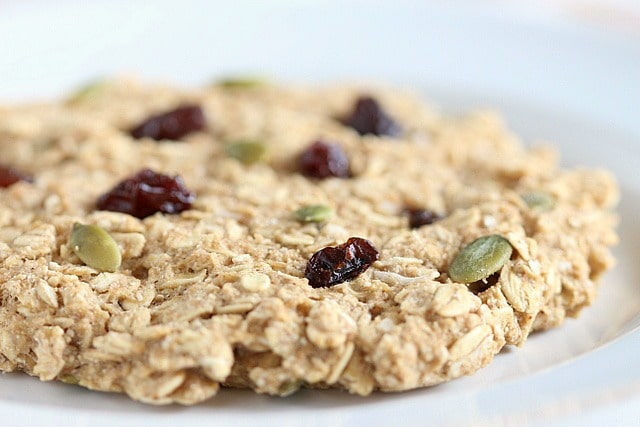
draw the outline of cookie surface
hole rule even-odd
[[[443,117],[413,95],[382,89],[342,88],[214,87],[193,91],[112,81],[67,103],[0,108],[1,161],[30,177],[0,190],[0,335],[0,370],[21,370],[45,380],[61,380],[98,390],[124,392],[136,400],[152,403],[195,403],[213,396],[221,386],[248,387],[262,393],[286,395],[301,387],[338,387],[364,396],[374,390],[397,391],[432,385],[472,373],[489,363],[505,345],[522,345],[531,331],[555,327],[594,301],[599,276],[614,263],[608,248],[616,243],[614,207],[619,194],[613,177],[604,170],[560,170],[552,148],[527,149],[492,112],[477,112],[461,118]],[[195,197],[190,208],[174,214],[160,212],[143,218],[95,208],[99,197],[144,168],[172,176],[179,175]],[[377,261],[356,276],[328,287],[311,287],[305,274],[309,259],[320,249],[342,245],[354,236],[369,240],[378,252]],[[457,254],[479,237],[501,235],[513,250],[492,275],[470,284],[453,282],[448,271]],[[69,242],[74,223],[97,225],[109,233],[121,250],[121,264],[115,272],[102,272],[83,264]],[[200,105],[207,123],[174,141],[131,136],[145,120],[184,105]],[[348,161],[347,175],[315,178],[302,174],[301,155],[316,140],[341,147]],[[353,114],[364,95],[371,95],[383,108],[374,124]],[[259,142],[266,151],[248,163],[230,147],[239,141]],[[315,221],[294,213],[308,206],[323,206],[333,213]],[[433,214],[431,220],[417,227],[410,212],[422,209]]]

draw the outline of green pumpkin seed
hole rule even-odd
[[[224,78],[216,82],[216,85],[228,89],[248,89],[257,88],[262,86],[266,86],[268,83],[267,79],[261,77],[253,76],[247,76],[243,77],[234,77]]]
[[[294,212],[294,216],[298,221],[303,222],[322,222],[328,220],[333,214],[333,210],[329,207],[325,205],[307,205],[309,206],[304,206],[298,209]]]
[[[96,80],[85,85],[76,90],[72,95],[67,98],[67,103],[71,105],[79,104],[85,102],[90,101],[97,98],[104,92],[108,85],[106,80]]]
[[[101,271],[115,272],[120,266],[121,262],[121,254],[118,246],[111,236],[105,230],[98,226],[75,223],[71,232],[70,243],[72,249],[77,256],[88,266]]]
[[[76,385],[80,382],[78,378],[70,374],[64,374],[59,377],[59,378],[61,381],[67,384]]]
[[[244,164],[248,165],[266,160],[267,148],[265,144],[257,141],[246,140],[244,141],[240,141],[230,144],[226,148],[226,152],[227,156],[238,160]]]
[[[280,385],[278,389],[278,395],[281,397],[287,397],[297,392],[301,388],[302,384],[302,380],[289,380]]]
[[[486,278],[501,269],[511,256],[512,252],[512,247],[508,240],[499,235],[491,235],[478,238],[462,249],[456,256],[450,266],[448,274],[451,279],[457,282],[464,283],[472,283]]]
[[[555,199],[548,193],[540,191],[533,191],[521,195],[521,197],[526,204],[532,209],[543,211],[548,211],[554,208],[555,204]]]

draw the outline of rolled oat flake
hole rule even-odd
[[[499,235],[489,235],[478,238],[463,248],[456,256],[450,265],[448,274],[451,279],[457,282],[464,283],[472,283],[486,278],[501,269],[511,256],[513,250],[511,245],[508,240]]]
[[[70,238],[70,244],[73,251],[80,259],[84,263],[88,266],[101,271],[114,272],[121,266],[121,254],[116,242],[113,239],[105,230],[98,226],[74,223]]]

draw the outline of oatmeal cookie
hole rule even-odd
[[[472,373],[489,363],[505,345],[521,346],[532,331],[555,327],[594,301],[599,276],[613,265],[610,247],[616,243],[614,207],[619,196],[614,178],[605,170],[559,169],[555,152],[549,147],[526,148],[494,112],[478,111],[463,117],[445,117],[408,92],[378,88],[346,87],[306,88],[225,84],[195,90],[114,81],[95,84],[63,102],[0,108],[0,260],[0,370],[25,372],[46,381],[59,380],[102,391],[123,392],[142,402],[194,404],[215,395],[221,386],[250,388],[262,394],[289,395],[300,387],[339,388],[365,396],[375,390],[398,391],[433,385]]]

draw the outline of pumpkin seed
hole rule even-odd
[[[266,78],[255,76],[246,76],[244,77],[234,77],[224,78],[216,82],[216,85],[228,89],[250,89],[268,85],[268,82]]]
[[[105,230],[98,226],[74,223],[70,238],[70,245],[75,254],[88,266],[101,271],[115,272],[120,266],[121,262],[121,254],[118,246],[114,240]]]
[[[499,235],[489,235],[478,238],[462,249],[456,256],[450,265],[448,274],[451,279],[457,282],[464,283],[472,283],[486,278],[501,269],[511,256],[512,252],[512,247],[508,240]]]
[[[298,221],[303,222],[322,222],[328,220],[333,214],[333,210],[329,207],[325,205],[321,205],[312,205],[304,206],[298,209],[294,212],[294,216]]]
[[[287,397],[297,392],[301,388],[302,384],[302,380],[288,380],[281,384],[278,390],[278,395],[281,397]]]
[[[533,191],[521,195],[521,197],[526,204],[532,209],[543,211],[548,211],[554,208],[555,204],[555,199],[549,194],[545,192],[539,191]]]
[[[76,377],[74,375],[68,374],[64,374],[59,377],[61,381],[67,384],[75,385],[79,384],[80,380]]]
[[[253,164],[265,160],[267,152],[267,148],[265,144],[257,141],[246,140],[240,141],[230,144],[226,148],[226,152],[227,156],[238,160],[246,165]]]
[[[71,105],[80,104],[80,103],[90,101],[100,96],[104,92],[107,87],[107,81],[103,80],[96,80],[86,84],[75,91],[72,95],[67,98],[67,104]]]

